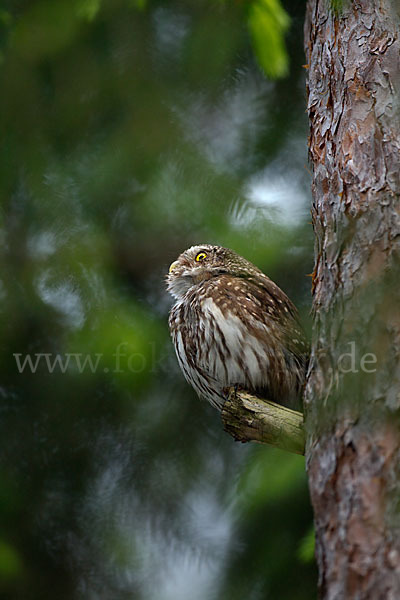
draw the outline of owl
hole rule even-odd
[[[226,397],[226,387],[238,386],[262,397],[298,409],[305,378],[308,350],[303,333],[298,321],[296,308],[282,290],[257,267],[231,250],[220,246],[201,244],[187,249],[171,264],[167,278],[167,288],[176,301],[170,312],[169,326],[179,364],[186,379],[200,395],[221,411]]]

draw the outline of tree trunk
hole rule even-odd
[[[335,13],[330,8],[328,0],[308,0],[305,41],[308,64],[308,108],[310,120],[310,155],[313,166],[313,223],[316,239],[313,281],[313,307],[315,323],[310,371],[305,400],[306,452],[311,500],[314,507],[320,596],[325,599],[400,599],[400,325],[400,112],[399,108],[400,62],[399,4],[394,0],[354,0]]]

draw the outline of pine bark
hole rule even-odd
[[[326,0],[308,0],[305,35],[308,76],[308,109],[310,121],[309,151],[313,169],[313,203],[312,216],[316,239],[313,281],[313,307],[315,322],[311,363],[305,398],[306,455],[311,499],[314,508],[320,597],[327,600],[400,599],[400,214],[400,31],[399,22],[400,4],[394,0],[356,0],[345,4],[336,14]]]

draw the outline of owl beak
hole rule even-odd
[[[173,270],[174,269],[179,265],[179,262],[178,261],[174,261],[170,266],[169,268],[169,272],[170,274]]]

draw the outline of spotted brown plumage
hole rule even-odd
[[[199,395],[207,399],[216,408],[221,409],[225,399],[224,388],[237,385],[261,396],[288,406],[298,406],[304,381],[308,350],[301,327],[298,322],[296,308],[280,288],[254,265],[231,250],[223,247],[203,244],[185,250],[171,266],[167,277],[168,289],[177,300],[170,312],[169,325],[179,364],[187,381],[191,384]]]

